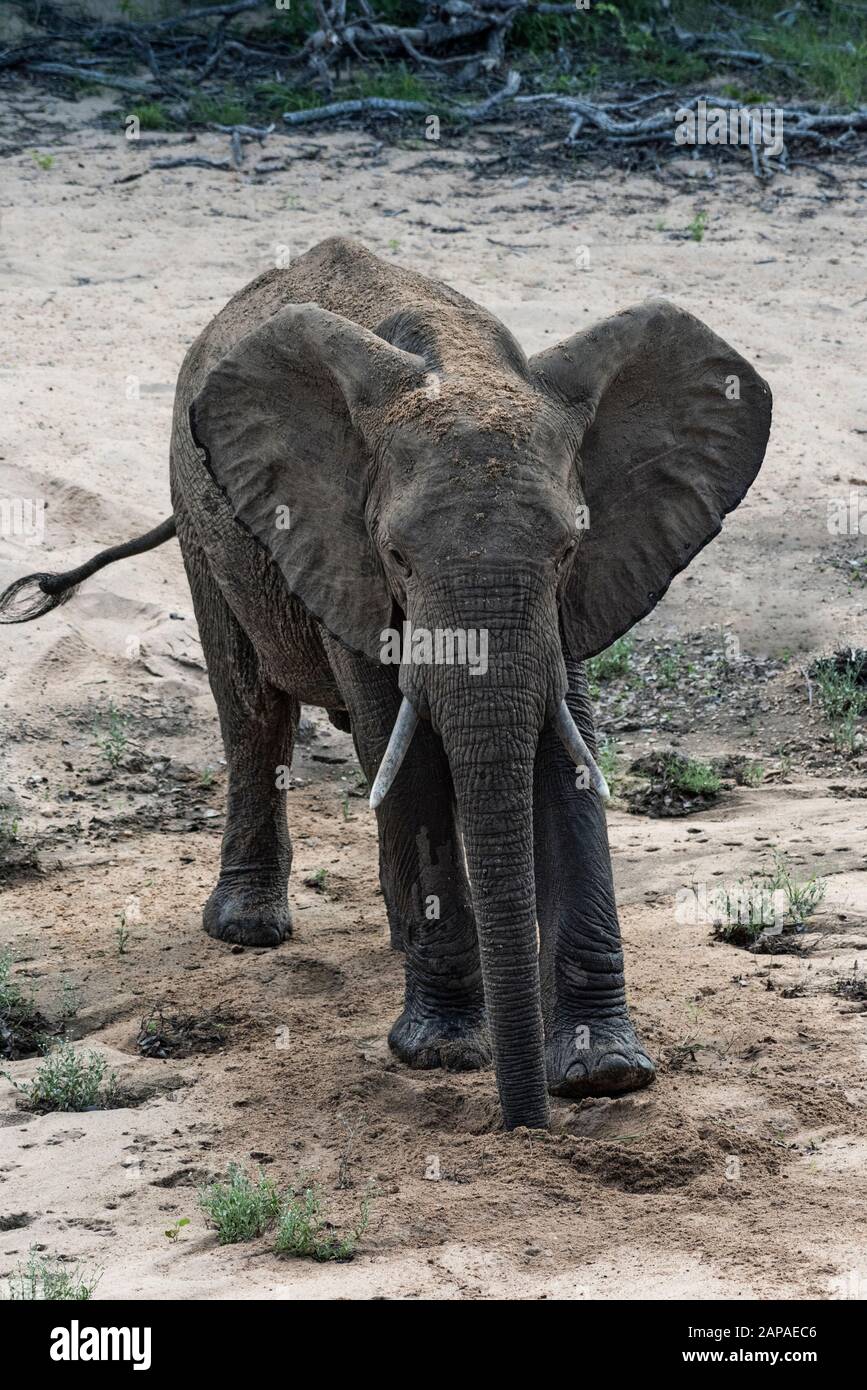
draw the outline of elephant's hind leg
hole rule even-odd
[[[300,711],[297,701],[270,685],[263,677],[255,650],[227,604],[196,545],[185,538],[184,556],[211,686],[218,710],[228,770],[227,810],[218,881],[205,906],[202,923],[209,936],[243,945],[277,945],[292,932],[287,890],[292,854],[286,821],[286,795],[279,769],[289,767]]]
[[[551,1093],[572,1097],[612,1095],[641,1088],[654,1078],[654,1068],[635,1033],[627,1005],[620,929],[616,909],[604,806],[593,790],[576,787],[576,770],[555,733],[547,728],[541,738],[537,755],[534,800],[537,909],[540,931],[540,970],[545,1021],[548,1085]],[[596,747],[586,680],[580,665],[567,660],[569,709],[590,748]]]

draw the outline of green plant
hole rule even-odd
[[[703,211],[699,211],[688,225],[687,230],[692,240],[696,242],[702,242],[708,223],[708,217],[707,213]]]
[[[586,670],[589,681],[598,685],[628,674],[634,643],[630,637],[621,637],[606,649],[586,662]]]
[[[19,1265],[15,1274],[10,1277],[7,1298],[12,1301],[90,1301],[103,1273],[95,1269],[89,1272],[77,1266],[66,1269],[57,1257],[40,1256],[35,1248],[30,1251],[27,1264],[23,1267]]]
[[[283,112],[289,112],[307,109],[321,104],[321,96],[309,88],[297,87],[278,80],[264,80],[253,85],[252,94],[256,108],[270,119],[279,120]]]
[[[19,985],[10,978],[12,955],[9,951],[0,952],[0,1056],[11,1060],[43,1051],[50,1031],[48,1022],[38,1009],[32,996],[25,993]]]
[[[369,1222],[369,1199],[366,1195],[362,1200],[358,1219],[349,1232],[342,1234],[336,1231],[326,1219],[324,1201],[319,1190],[314,1185],[298,1190],[292,1190],[284,1200],[278,1220],[275,1245],[276,1254],[297,1257],[308,1257],[318,1262],[347,1261],[353,1258],[359,1240],[366,1230]]]
[[[324,893],[327,888],[329,874],[325,868],[318,868],[304,878],[305,885],[314,889],[315,891]]]
[[[112,771],[116,771],[122,762],[127,750],[128,742],[127,728],[128,724],[128,717],[124,715],[110,702],[108,706],[107,719],[107,730],[101,734],[97,734],[96,743],[103,753]]]
[[[54,157],[47,154],[41,154],[34,149],[31,153],[33,159],[40,169],[46,171],[52,168],[54,161]]]
[[[69,981],[63,978],[57,992],[57,1007],[61,1024],[65,1024],[75,1018],[80,1010],[82,1001],[79,989]]]
[[[689,795],[715,795],[721,789],[721,778],[709,765],[695,759],[684,759],[678,756],[672,756],[666,760],[664,771],[664,780],[672,790]]]
[[[858,747],[860,737],[859,720],[867,711],[867,650],[843,647],[832,656],[814,661],[810,673],[816,683],[820,703],[830,726],[835,748],[842,752],[852,752]]]
[[[674,688],[681,680],[685,671],[690,672],[692,668],[688,665],[682,645],[677,642],[669,646],[653,646],[653,659],[656,670],[656,680],[658,685],[667,688]]]
[[[248,101],[238,95],[227,93],[217,96],[208,96],[197,92],[189,103],[188,114],[189,122],[194,125],[220,124],[229,126],[249,123],[253,115]]]
[[[757,786],[761,784],[764,779],[764,767],[762,763],[758,762],[747,763],[740,769],[739,778],[742,784],[748,786]]]
[[[143,104],[132,109],[124,118],[129,115],[138,118],[140,130],[162,130],[174,128],[175,122],[164,106],[158,102],[152,102]]]
[[[277,1217],[281,1206],[281,1199],[276,1185],[259,1171],[255,1180],[251,1179],[237,1164],[230,1164],[226,1181],[215,1183],[199,1191],[199,1205],[216,1229],[219,1244],[227,1244],[251,1240],[262,1234]]]
[[[404,64],[390,64],[388,70],[378,73],[362,73],[351,83],[347,94],[353,97],[381,97],[405,101],[433,102],[433,94],[430,84],[407,69]]]
[[[130,939],[130,933],[126,925],[126,918],[125,913],[121,912],[119,924],[116,929],[116,935],[117,951],[120,956],[126,953]]]
[[[181,1218],[177,1220],[168,1228],[164,1232],[165,1237],[172,1242],[177,1242],[182,1229],[190,1224],[190,1218]]]
[[[20,822],[16,816],[0,814],[0,847],[7,846],[15,843],[18,839],[20,827]]]
[[[711,905],[715,916],[714,933],[722,939],[738,945],[752,945],[769,927],[790,933],[802,929],[824,898],[827,886],[825,881],[814,874],[805,880],[796,879],[781,853],[775,850],[771,869],[754,873],[749,879],[740,881],[731,888],[720,888],[711,896]]]
[[[711,895],[711,907],[714,918],[714,936],[733,944],[746,946],[754,944],[764,931],[777,925],[777,901],[775,897],[772,877],[765,874],[758,874],[746,880],[741,880],[731,888],[719,888]]]
[[[1,1072],[26,1099],[30,1108],[44,1112],[60,1111],[77,1112],[94,1109],[109,1108],[115,1100],[117,1079],[113,1072],[108,1076],[106,1090],[101,1089],[108,1067],[106,1059],[94,1051],[76,1052],[69,1043],[63,1042],[47,1056],[30,1083],[18,1082],[7,1073]]]
[[[604,736],[598,736],[596,760],[612,792],[619,776],[619,758],[614,740]]]
[[[775,869],[773,875],[773,887],[783,891],[786,899],[788,921],[796,928],[802,927],[815,912],[823,900],[827,890],[827,881],[814,874],[804,881],[794,878],[782,855],[777,852],[774,856]]]

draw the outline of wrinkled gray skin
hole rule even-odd
[[[290,763],[301,702],[323,706],[339,727],[351,727],[361,767],[374,779],[404,693],[422,718],[404,763],[379,812],[380,874],[394,945],[406,954],[406,1002],[388,1037],[392,1048],[409,1066],[471,1069],[494,1062],[506,1126],[546,1126],[548,1095],[610,1095],[647,1085],[655,1072],[629,1021],[603,805],[585,789],[549,723],[563,696],[591,749],[595,740],[582,661],[645,614],[747,490],[760,464],[769,428],[770,393],[748,364],[693,317],[660,301],[620,314],[529,361],[498,320],[446,287],[396,268],[344,239],[330,239],[285,269],[268,271],[234,297],[193,346],[179,374],[171,457],[175,519],[225,743],[230,788],[220,876],[203,912],[206,931],[223,941],[275,946],[291,932],[287,890],[292,851],[275,770]],[[457,665],[400,666],[380,662],[381,631],[407,616],[416,628],[487,628],[490,664],[484,677]],[[590,527],[576,529],[577,508],[587,503]],[[427,919],[431,898],[439,899],[439,919]]]

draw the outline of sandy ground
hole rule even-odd
[[[30,570],[66,568],[168,515],[167,447],[175,374],[189,342],[230,295],[264,267],[337,231],[451,284],[495,310],[531,352],[649,294],[665,294],[695,312],[758,364],[775,392],[775,421],[765,469],[746,502],[641,629],[641,642],[728,643],[738,660],[719,699],[681,703],[649,687],[629,719],[609,700],[603,714],[625,755],[668,741],[695,752],[759,757],[768,776],[693,817],[656,821],[613,807],[610,825],[634,1016],[661,1070],[651,1091],[615,1102],[556,1103],[552,1134],[498,1133],[492,1075],[413,1074],[390,1057],[384,1039],[401,1003],[402,961],[390,952],[376,877],[375,837],[349,741],[311,710],[290,793],[296,936],[277,952],[231,949],[202,935],[198,918],[217,866],[224,779],[216,720],[176,543],[103,573],[64,609],[33,625],[3,629],[3,794],[20,826],[9,856],[39,865],[6,876],[1,935],[46,1012],[57,1013],[60,990],[77,999],[70,1035],[105,1053],[140,1104],[82,1114],[29,1115],[9,1082],[0,1080],[0,1277],[34,1246],[104,1270],[98,1295],[174,1298],[823,1298],[866,1293],[867,1011],[833,991],[867,948],[867,759],[836,756],[801,670],[814,654],[863,639],[866,589],[844,573],[865,539],[828,534],[827,500],[867,485],[867,403],[863,393],[867,178],[850,164],[834,183],[805,168],[763,189],[734,161],[711,177],[704,161],[683,161],[659,177],[592,170],[479,177],[473,153],[450,147],[385,147],[361,131],[298,142],[321,152],[261,181],[198,167],[145,172],[155,156],[226,156],[223,137],[123,139],[90,123],[101,103],[70,107],[27,92],[0,115],[3,161],[0,497],[46,499],[44,538],[3,535],[0,584]],[[369,1186],[371,1225],[352,1264],[324,1266],[276,1259],[266,1241],[219,1248],[196,1207],[196,1188],[235,1159],[289,1182],[306,1173],[321,1181],[336,1221],[351,1220]],[[797,955],[755,955],[713,940],[706,924],[678,921],[674,896],[687,885],[730,883],[762,866],[777,846],[797,871],[825,875],[828,895]],[[139,1024],[154,1004],[174,1013],[221,1006],[230,1020],[225,1046],[212,1054],[149,1061],[135,1047]],[[102,747],[114,706],[120,763],[113,772]],[[684,234],[700,209],[709,217],[703,242]],[[118,952],[119,914],[132,915],[127,951]],[[182,1216],[192,1221],[174,1244],[163,1230]],[[8,1068],[21,1081],[39,1064],[25,1059]]]

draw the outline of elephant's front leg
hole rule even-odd
[[[389,1044],[398,1057],[412,1067],[469,1070],[489,1065],[491,1056],[484,1016],[484,1003],[477,935],[460,842],[455,826],[451,777],[440,741],[423,721],[416,731],[397,778],[377,812],[380,854],[380,878],[394,946],[404,952],[406,985],[404,1008],[389,1034]],[[329,655],[348,706],[357,754],[368,781],[372,784],[391,735],[401,699],[393,673],[347,653],[326,638]]]
[[[540,963],[549,1090],[554,1094],[575,1097],[615,1094],[643,1087],[654,1078],[654,1067],[635,1035],[627,1007],[620,929],[616,910],[605,814],[602,802],[593,789],[578,788],[575,768],[554,732],[547,728],[541,738],[536,759],[534,801],[535,873],[540,940]],[[595,751],[595,737],[586,681],[581,664],[567,660],[569,709],[590,748]]]

